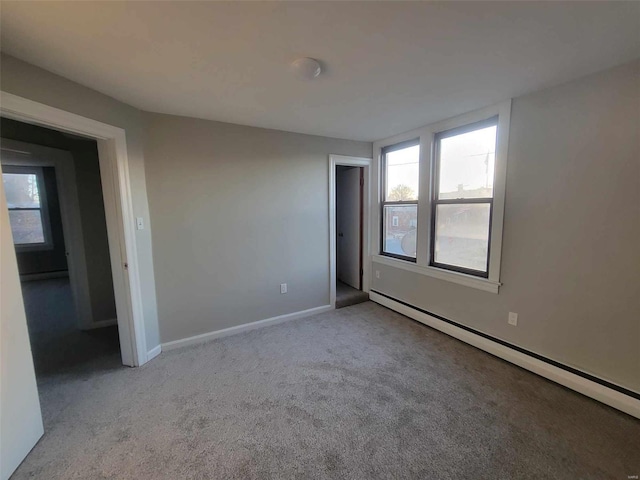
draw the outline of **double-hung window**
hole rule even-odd
[[[419,167],[420,140],[416,139],[385,147],[382,152],[383,168],[383,195],[381,212],[382,222],[381,254],[416,262],[418,209]]]
[[[434,140],[433,196],[431,200],[431,212],[430,265],[437,267],[487,278],[489,269],[489,250],[493,204],[493,192],[498,116],[483,121],[436,133]]]
[[[374,149],[379,153],[380,177],[380,255],[373,257],[374,261],[444,280],[498,293],[506,176],[506,165],[511,102],[503,103],[374,143]]]
[[[2,165],[2,174],[13,239],[15,245],[18,250],[35,250],[51,248],[51,238],[48,215],[45,199],[42,168],[36,167],[16,166]]]

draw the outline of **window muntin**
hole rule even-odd
[[[14,244],[19,248],[48,247],[50,243],[43,184],[42,170],[38,168],[11,166],[3,166],[2,174],[12,233]]]
[[[494,182],[498,116],[486,120],[435,134],[434,142],[434,168],[430,247],[431,251],[430,265],[441,268],[488,278],[489,266],[490,236],[493,207],[493,186]]]
[[[420,152],[419,139],[415,139],[386,147],[382,151],[383,193],[382,204],[382,223],[381,254],[395,257],[415,262],[417,251],[417,230],[419,183],[419,157]]]

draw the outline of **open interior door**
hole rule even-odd
[[[7,480],[40,438],[44,432],[24,306],[3,183],[0,180],[0,479]]]

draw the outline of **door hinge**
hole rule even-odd
[[[364,184],[364,178],[361,177],[360,180],[360,186],[363,186]]]

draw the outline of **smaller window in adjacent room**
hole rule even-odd
[[[43,183],[42,169],[37,167],[9,166],[2,166],[2,174],[4,187],[9,213],[10,222],[14,243],[18,249],[29,249],[50,248],[50,237]]]
[[[416,255],[419,173],[419,156],[420,150],[419,139],[385,147],[382,152],[383,166],[382,221],[382,238],[381,253],[385,255],[415,261]]]
[[[493,195],[498,116],[487,120],[437,133],[434,139],[435,154],[431,222],[431,265],[437,267],[488,278],[489,266],[490,237],[493,207]]]

